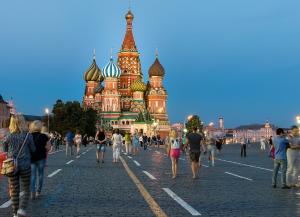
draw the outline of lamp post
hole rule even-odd
[[[47,121],[48,127],[47,125],[48,131],[49,132],[50,132],[50,128],[49,130],[50,124],[50,119],[49,114],[50,116],[50,111],[47,107],[45,110],[45,112],[47,116]]]
[[[300,115],[296,116],[296,121],[299,126],[300,124]]]

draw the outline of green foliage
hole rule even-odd
[[[188,120],[186,123],[186,128],[188,132],[188,133],[192,132],[194,127],[197,127],[200,133],[203,133],[203,124],[198,115],[192,115]]]
[[[74,102],[69,101],[65,103],[61,100],[57,100],[53,107],[53,109],[50,124],[50,130],[60,132],[63,136],[69,129],[75,133],[77,129],[82,134],[87,134],[94,137],[96,131],[95,127],[96,125],[97,113],[95,110],[91,109],[84,110],[78,101],[72,101]]]

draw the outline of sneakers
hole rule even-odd
[[[281,189],[290,189],[292,188],[286,185],[284,185],[284,187],[283,185]]]
[[[35,194],[36,198],[37,198],[41,196],[41,192],[36,192],[36,196]]]
[[[274,183],[272,186],[272,188],[276,188],[277,187]]]
[[[31,192],[31,200],[35,200],[36,198],[36,193],[35,192]]]

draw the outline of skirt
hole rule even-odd
[[[178,159],[180,156],[180,149],[171,149],[170,152],[170,157],[172,157],[176,159]]]

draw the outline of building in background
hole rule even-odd
[[[275,134],[276,127],[272,125],[267,121],[264,125],[254,124],[256,125],[251,125],[241,126],[233,130],[233,141],[234,143],[238,143],[244,138],[249,139],[250,142],[259,142],[261,138],[268,139],[272,136],[276,135]]]
[[[12,107],[10,107],[11,105],[3,99],[2,95],[0,95],[0,128],[2,128],[7,127],[8,121],[10,117],[10,114]]]
[[[126,131],[140,130],[149,135],[158,134],[163,137],[169,134],[170,128],[167,112],[166,103],[168,95],[163,85],[163,81],[165,77],[165,71],[158,58],[157,52],[154,62],[148,72],[148,83],[144,84],[140,58],[140,54],[137,49],[133,35],[133,29],[132,25],[134,17],[130,9],[125,17],[127,23],[125,36],[118,55],[117,63],[115,63],[112,56],[106,65],[101,71],[96,62],[95,52],[93,58],[92,63],[84,75],[84,79],[86,83],[85,91],[83,99],[83,106],[86,108],[94,108],[98,113],[98,125],[106,126],[110,126],[115,129],[120,129]]]

